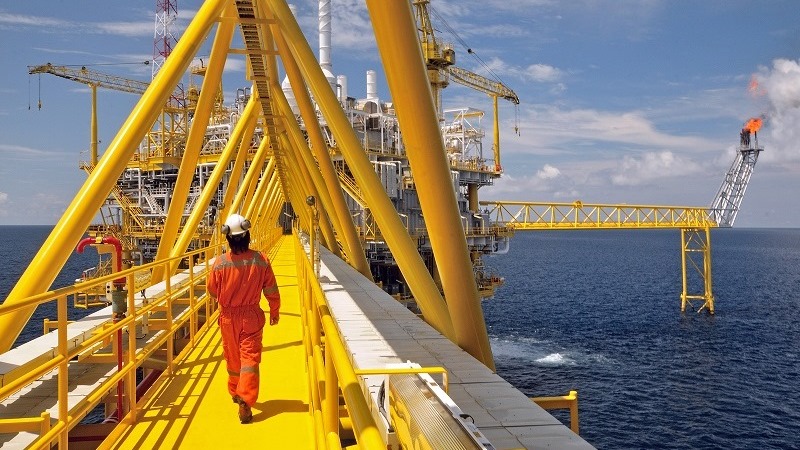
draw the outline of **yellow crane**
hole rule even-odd
[[[40,66],[28,66],[29,74],[39,74],[46,73],[88,85],[91,89],[92,97],[91,120],[91,133],[90,144],[91,166],[94,167],[97,163],[98,155],[97,116],[97,88],[101,87],[140,95],[144,93],[149,83],[106,74],[90,69],[85,66],[79,68],[67,66],[58,66],[48,63]],[[38,106],[41,110],[41,100]]]
[[[436,38],[428,9],[429,0],[413,0],[420,40],[431,86],[435,106],[440,119],[442,118],[441,91],[449,85],[449,81],[452,80],[462,85],[487,94],[492,98],[494,119],[493,130],[493,150],[496,172],[501,172],[500,159],[500,147],[498,111],[498,98],[503,98],[517,105],[521,102],[514,91],[499,81],[491,80],[483,76],[459,67],[455,65],[455,52],[452,46],[443,44]]]

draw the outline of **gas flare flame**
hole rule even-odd
[[[750,133],[754,133],[758,131],[761,127],[763,123],[763,119],[761,118],[752,118],[745,124],[744,129],[746,130]]]

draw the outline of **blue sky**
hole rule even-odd
[[[487,75],[489,69],[521,97],[519,109],[504,101],[500,106],[502,163],[506,175],[493,187],[480,190],[483,199],[709,206],[733,160],[741,126],[750,116],[767,118],[758,138],[766,149],[760,158],[736,222],[737,227],[800,227],[800,9],[796,1],[749,2],[736,0],[681,1],[585,0],[432,0],[433,11],[447,23],[436,22],[440,38],[456,44],[458,66]],[[87,1],[76,2],[32,0],[0,3],[0,180],[0,224],[54,224],[86,177],[78,169],[78,160],[88,160],[90,97],[87,87],[50,75],[28,76],[26,66],[46,63],[88,65],[98,71],[148,81],[151,68],[140,63],[152,58],[155,2]],[[347,75],[350,96],[364,97],[366,69],[381,70],[363,0],[333,1],[333,73]],[[98,96],[101,149],[110,141],[136,101],[134,95],[101,89]],[[491,127],[491,103],[487,96],[453,84],[444,91],[444,107],[470,106],[487,111],[484,126]],[[302,25],[316,48],[316,1],[294,1]],[[236,88],[245,86],[242,60],[233,56],[226,67],[226,99],[231,99]],[[202,2],[179,0],[181,29]],[[383,99],[389,98],[381,78],[378,91]],[[754,78],[759,88],[749,89]],[[466,52],[471,47],[479,59]]]

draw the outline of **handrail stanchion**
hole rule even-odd
[[[190,344],[193,348],[195,344],[195,338],[197,322],[195,307],[195,279],[194,270],[195,266],[194,261],[195,256],[190,254],[189,259],[189,300],[190,316],[189,320],[190,324],[189,330],[190,336]]]
[[[128,310],[132,319],[128,325],[128,346],[126,354],[127,358],[125,365],[128,370],[126,380],[128,395],[128,411],[133,423],[137,422],[137,416],[136,379],[136,352],[137,348],[136,335],[136,319],[137,315],[135,307],[134,289],[135,277],[133,271],[127,275],[128,289],[127,301],[128,303]],[[123,418],[119,417],[121,423]]]
[[[170,264],[168,261],[165,265],[166,275],[165,279],[166,281],[166,290],[167,294],[166,301],[166,322],[167,326],[166,331],[168,335],[167,344],[167,371],[171,376],[174,372],[173,362],[174,346],[172,307],[173,294],[172,289],[172,274],[169,268]]]
[[[57,316],[59,321],[58,332],[58,352],[62,362],[59,363],[58,380],[58,408],[59,414],[58,423],[65,425],[59,435],[59,449],[68,449],[68,433],[69,429],[66,425],[68,421],[69,412],[68,397],[68,364],[69,364],[67,344],[67,323],[68,319],[67,310],[67,295],[60,295],[57,300]]]

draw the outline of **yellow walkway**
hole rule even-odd
[[[308,386],[306,372],[293,246],[291,240],[284,237],[269,254],[278,282],[282,298],[281,321],[277,326],[266,326],[264,336],[264,351],[261,365],[260,394],[253,411],[253,423],[245,425],[239,423],[237,405],[233,403],[226,389],[227,372],[222,354],[221,336],[215,323],[208,332],[199,337],[200,341],[183,362],[176,366],[175,376],[153,387],[143,406],[138,423],[124,432],[115,443],[104,442],[103,448],[125,449],[158,448],[220,449],[225,448],[274,448],[313,449],[313,429],[309,409]],[[262,299],[262,308],[267,309],[266,302]]]

